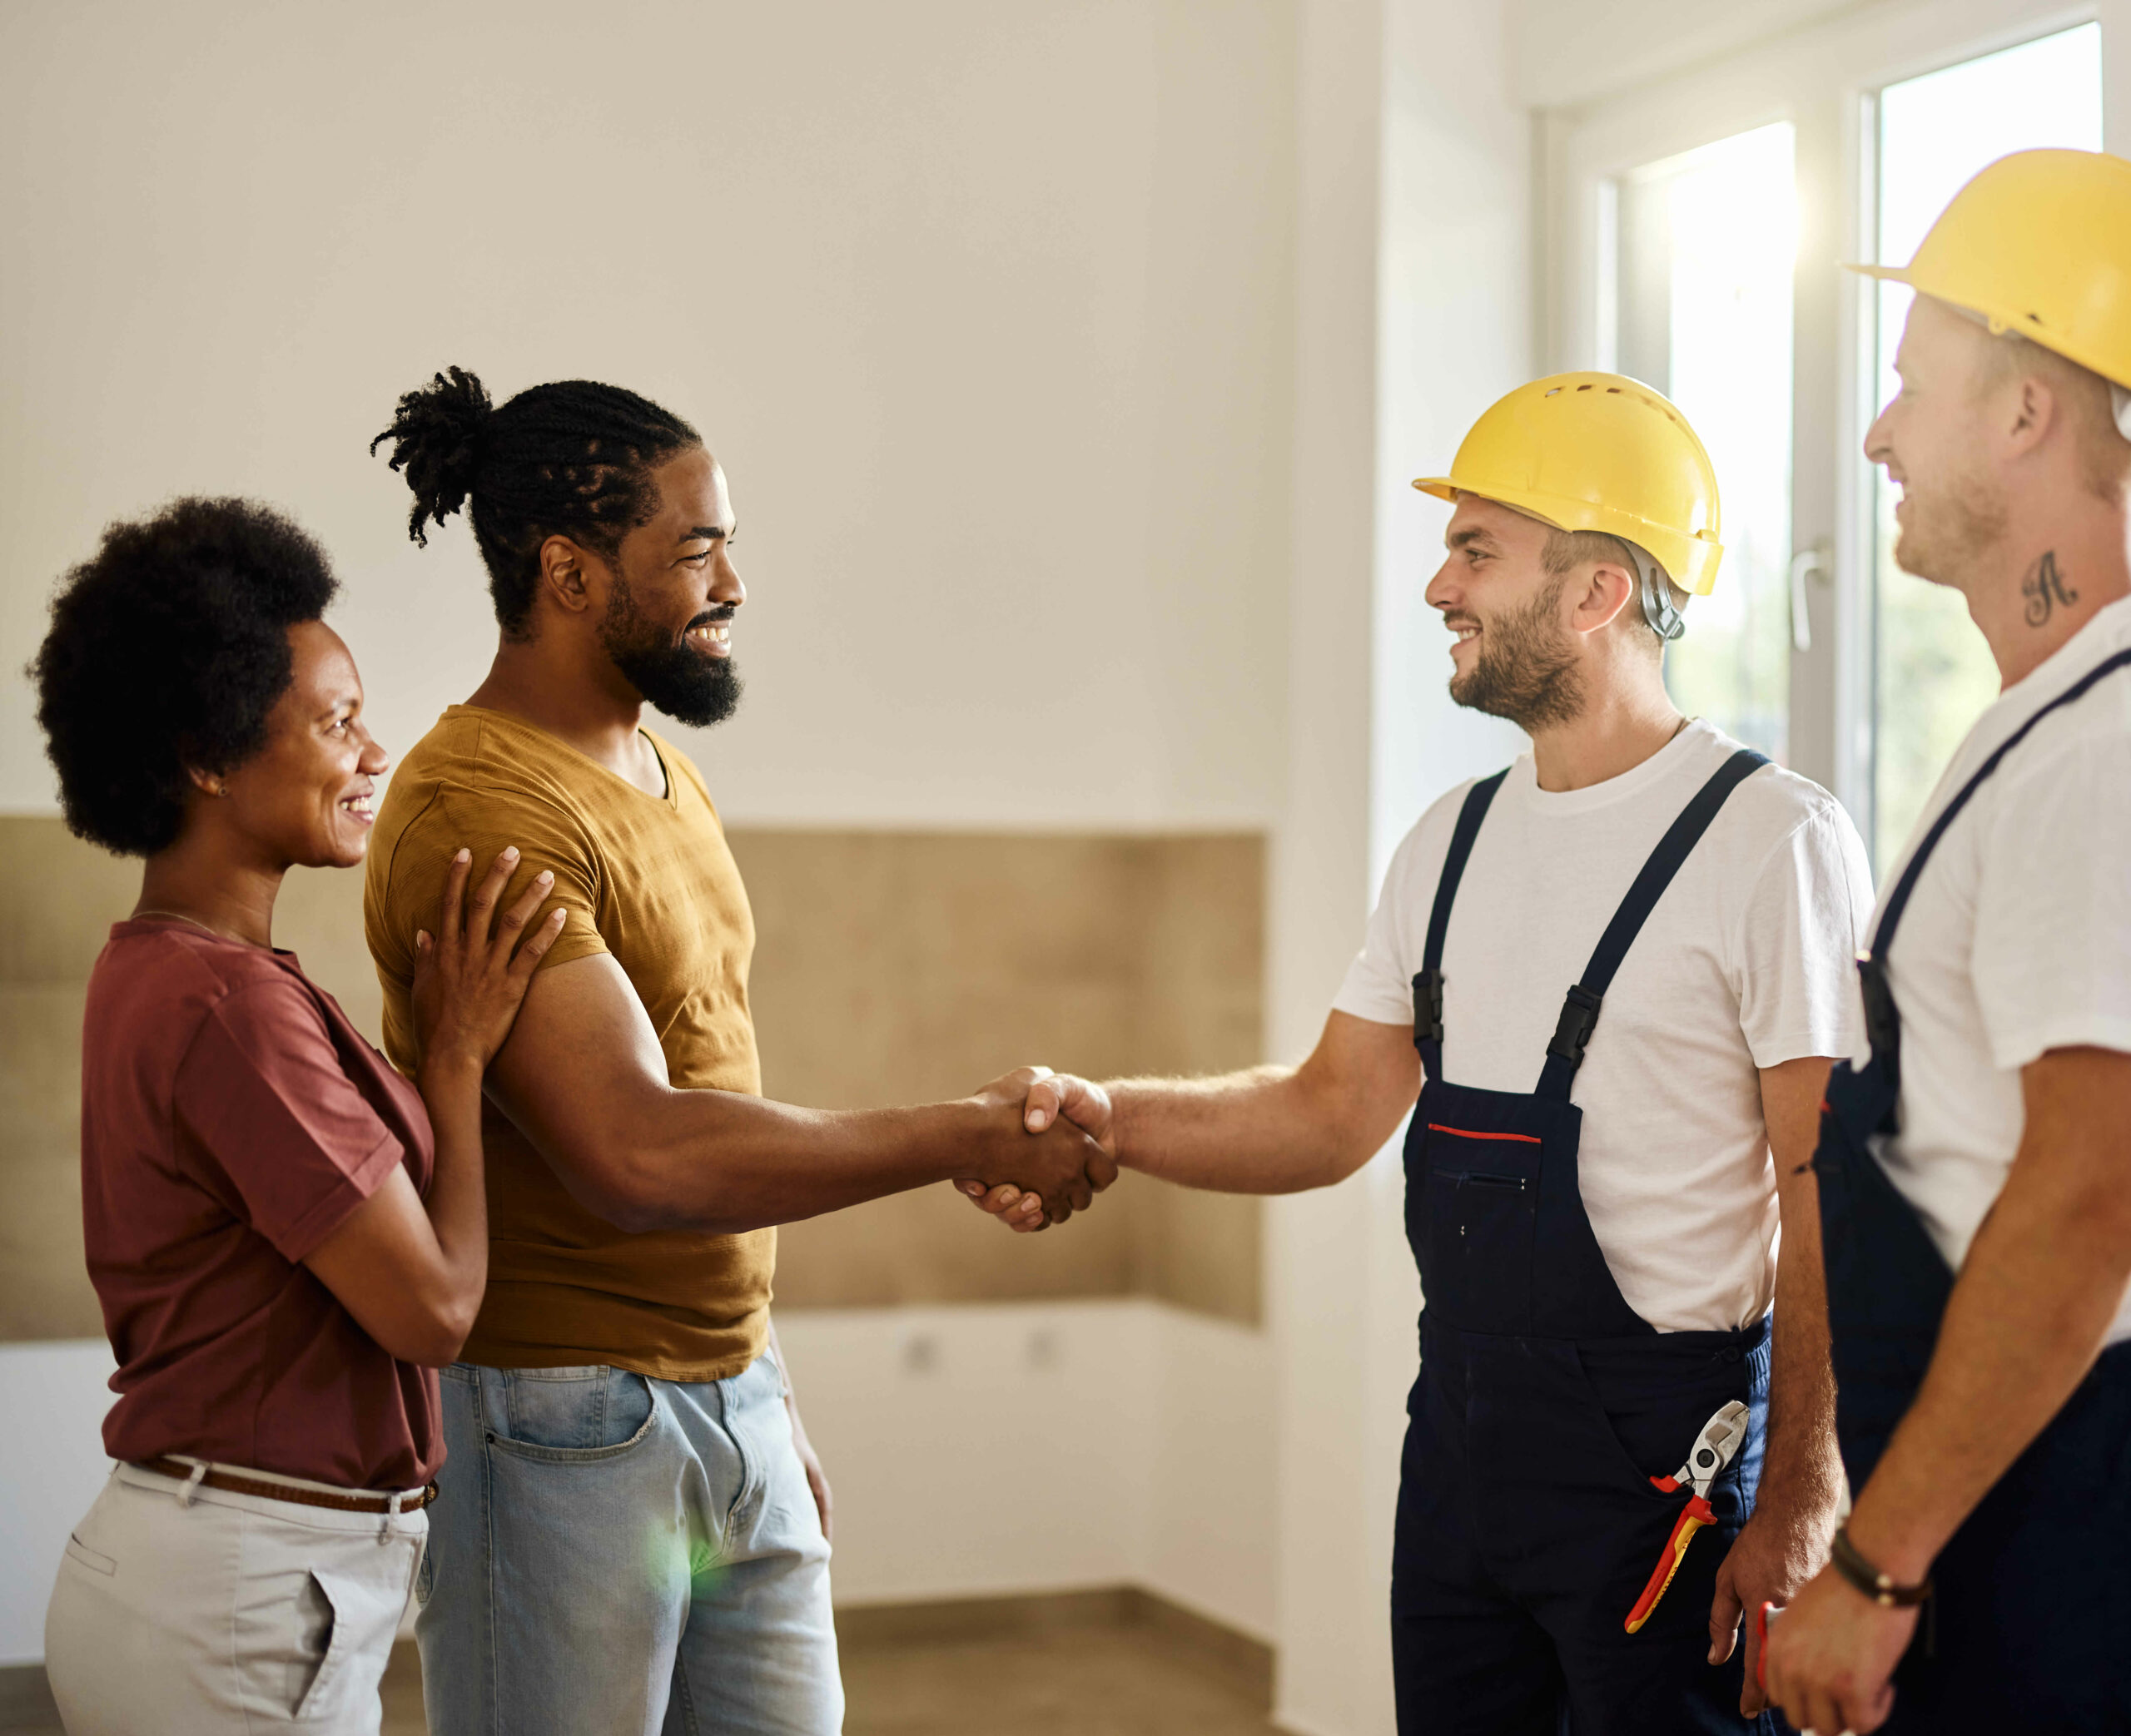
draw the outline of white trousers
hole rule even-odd
[[[69,1540],[48,1609],[45,1634],[47,1676],[69,1736],[209,1736],[293,1729],[328,1736],[377,1736],[382,1717],[378,1688],[428,1535],[427,1514],[364,1515],[207,1489],[121,1464]]]

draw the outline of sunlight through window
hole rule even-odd
[[[1667,677],[1676,704],[1781,760],[1788,750],[1789,602],[1792,423],[1792,280],[1796,250],[1793,128],[1783,123],[1757,129],[1639,171],[1621,188],[1620,366],[1661,389],[1682,409],[1707,446],[1719,478],[1725,554],[1712,593],[1690,604],[1687,634],[1667,652]]]

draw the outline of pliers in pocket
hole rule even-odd
[[[1726,1404],[1705,1423],[1681,1469],[1671,1476],[1650,1478],[1652,1486],[1668,1495],[1686,1486],[1691,1491],[1687,1504],[1679,1516],[1647,1585],[1626,1619],[1626,1630],[1632,1634],[1647,1622],[1676,1573],[1693,1535],[1701,1526],[1714,1524],[1716,1517],[1706,1498],[1711,1484],[1736,1456],[1747,1433],[1749,1414],[1746,1404],[1735,1400]]]

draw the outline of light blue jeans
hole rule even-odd
[[[441,1380],[447,1457],[417,1584],[417,1628],[430,1726],[436,1736],[837,1736],[844,1714],[828,1584],[829,1551],[791,1431],[777,1363],[767,1354],[739,1376],[716,1382],[675,1384],[606,1366],[507,1370],[457,1364]]]

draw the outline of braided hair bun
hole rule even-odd
[[[508,636],[526,628],[539,574],[539,549],[545,537],[563,533],[612,558],[626,532],[656,515],[659,496],[651,473],[659,463],[702,442],[688,423],[638,394],[597,381],[569,380],[531,386],[495,409],[477,377],[453,366],[399,399],[394,420],[370,446],[393,442],[390,468],[403,474],[416,499],[409,523],[411,539],[425,547],[425,528],[467,505],[501,626]]]
[[[493,412],[490,398],[477,376],[453,365],[425,386],[401,395],[392,424],[370,444],[371,454],[388,439],[395,444],[388,464],[395,472],[402,471],[415,498],[410,518],[410,536],[418,545],[426,547],[425,523],[440,525],[462,506],[471,490],[482,451],[484,431]]]

